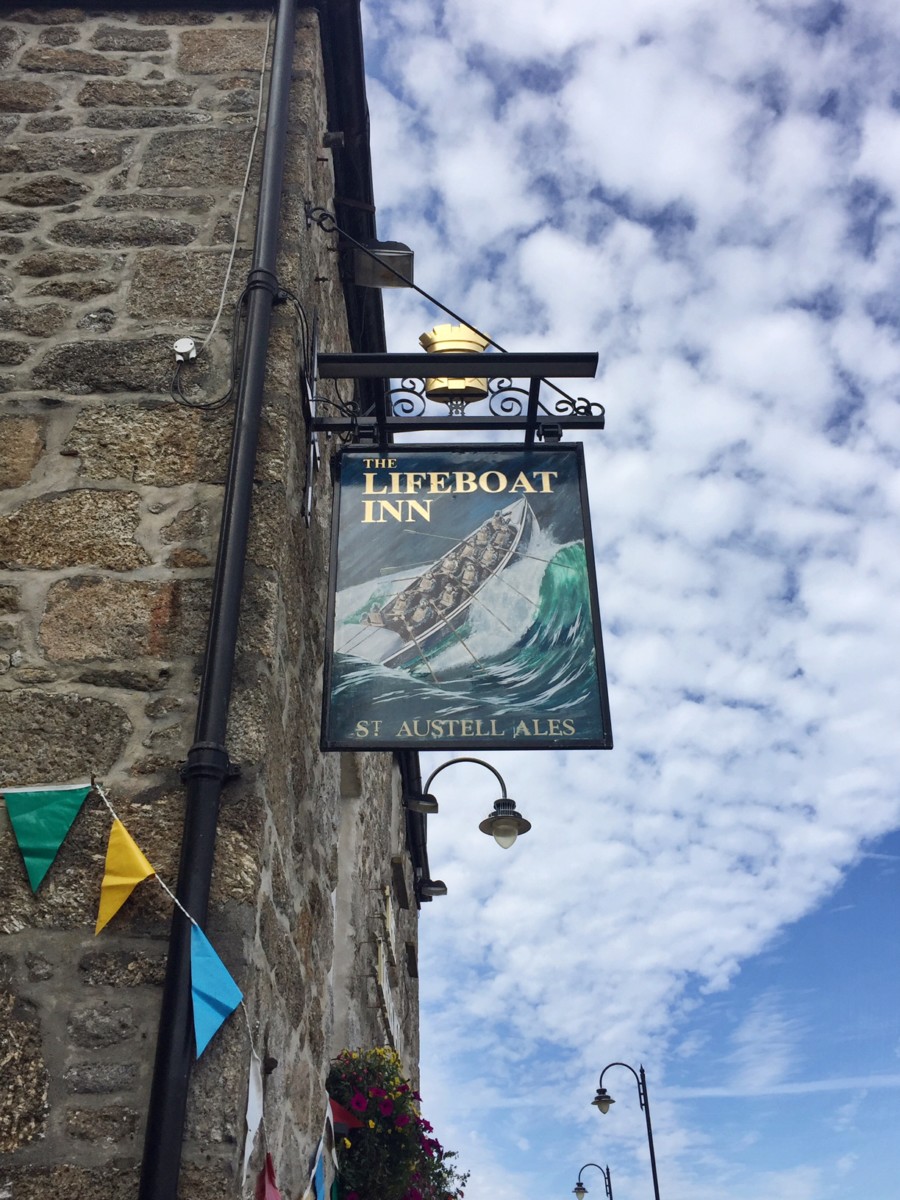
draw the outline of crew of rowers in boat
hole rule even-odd
[[[439,560],[411,585],[399,593],[381,609],[374,609],[364,618],[367,623],[390,628],[408,640],[413,640],[465,604],[485,580],[496,571],[516,537],[516,529],[506,512],[499,511],[468,538]]]

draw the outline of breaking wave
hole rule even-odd
[[[538,531],[523,557],[489,582],[472,606],[464,625],[429,649],[428,656],[404,669],[388,668],[346,655],[334,655],[332,717],[351,732],[357,715],[362,709],[391,728],[423,711],[440,718],[490,717],[505,723],[541,715],[566,717],[577,726],[579,736],[595,736],[602,728],[595,649],[589,603],[588,571],[583,542],[558,545],[544,531]],[[363,602],[362,595],[339,596],[338,619],[351,620]],[[389,594],[389,581],[379,585],[380,593]]]

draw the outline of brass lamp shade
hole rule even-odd
[[[441,324],[420,336],[419,342],[427,352],[437,354],[467,352],[482,353],[488,344],[488,339],[468,326],[460,325]],[[434,377],[426,379],[425,388],[428,399],[446,402],[481,400],[488,395],[487,378],[460,378]]]

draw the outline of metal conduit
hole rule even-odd
[[[221,792],[232,771],[225,746],[263,396],[263,386],[273,304],[277,294],[276,263],[294,45],[297,0],[278,0],[252,268],[249,275],[246,326],[205,656],[193,743],[182,775],[186,783],[186,810],[177,891],[179,901],[202,926],[206,921]],[[177,1200],[190,1072],[195,1055],[190,978],[190,923],[176,907],[173,915],[138,1200]]]

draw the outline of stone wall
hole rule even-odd
[[[24,7],[5,13],[0,31],[0,787],[98,778],[126,826],[163,879],[175,886],[184,800],[177,768],[190,744],[233,409],[193,412],[170,400],[174,338],[205,335],[218,308],[253,129],[269,14],[259,10],[130,8]],[[328,469],[319,472],[315,516],[308,530],[298,511],[304,476],[303,424],[296,378],[297,325],[287,306],[276,309],[228,747],[243,774],[225,791],[207,933],[244,992],[256,1046],[268,1058],[265,1123],[284,1195],[301,1195],[324,1111],[323,1074],[342,1042],[396,1044],[413,1074],[417,1061],[416,916],[404,845],[397,775],[388,756],[324,756],[317,751],[329,525]],[[163,889],[147,880],[97,939],[92,935],[111,819],[93,795],[83,807],[43,885],[33,897],[2,805],[0,818],[0,1196],[23,1200],[41,1195],[135,1197],[171,908]],[[317,20],[304,10],[298,24],[279,280],[319,312],[322,345],[345,350],[347,334],[329,239],[304,227],[303,198],[330,205],[332,180]],[[237,1196],[249,1051],[246,1021],[237,1013],[194,1068],[181,1192],[194,1198]],[[227,389],[233,301],[247,275],[256,201],[252,182],[223,322],[189,379],[190,394],[215,399]]]

